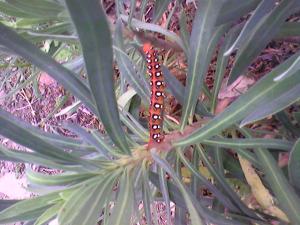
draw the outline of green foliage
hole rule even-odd
[[[174,224],[215,224],[219,225],[264,224],[300,224],[299,168],[300,162],[299,144],[300,128],[300,82],[299,51],[270,71],[222,112],[216,115],[220,90],[231,54],[237,50],[234,64],[229,76],[229,83],[233,82],[248,69],[252,62],[272,40],[300,35],[300,23],[285,20],[300,9],[299,0],[285,0],[278,4],[272,0],[200,0],[190,34],[186,25],[189,16],[180,0],[173,6],[170,15],[178,11],[180,30],[179,35],[157,24],[171,4],[167,0],[156,1],[151,22],[145,22],[147,1],[143,0],[140,9],[135,8],[136,0],[130,1],[128,16],[122,1],[116,1],[117,23],[113,24],[98,0],[0,0],[0,50],[7,55],[14,54],[15,62],[25,59],[27,68],[31,68],[32,73],[26,81],[18,85],[5,97],[10,97],[37,78],[38,69],[47,73],[67,89],[78,100],[72,105],[73,109],[82,104],[98,117],[104,127],[105,133],[68,123],[61,125],[79,137],[73,138],[45,132],[18,119],[0,108],[0,134],[33,151],[22,152],[0,146],[0,160],[31,163],[64,171],[55,175],[45,175],[27,169],[26,173],[30,185],[42,195],[21,201],[9,200],[0,200],[0,224],[22,221],[37,225],[45,224],[56,218],[62,225],[131,224],[140,223],[159,224],[159,216],[153,206],[159,202],[166,204],[166,217],[169,225],[173,223],[171,201],[176,205]],[[139,48],[141,43],[151,31],[164,37],[163,43],[171,50],[166,55],[163,71],[169,93],[183,106],[179,123],[174,123],[173,115],[165,116],[166,143],[150,150],[146,149],[148,134],[144,119],[139,117],[139,108],[147,108],[150,91],[145,74],[145,62]],[[212,91],[207,88],[204,78],[216,49],[218,49],[216,69]],[[184,57],[187,67],[180,70],[187,74],[186,87],[171,73],[183,72],[176,68],[168,69],[167,65],[174,65],[178,57]],[[260,182],[253,184],[240,157],[251,163],[259,177]],[[289,153],[288,177],[277,162],[280,155]],[[252,195],[257,198],[258,206],[254,210],[245,199]],[[264,129],[277,118],[277,132]],[[249,14],[248,21],[237,24],[238,19]],[[263,197],[258,193],[266,188],[270,191]],[[269,201],[271,205],[258,205],[263,200]],[[159,45],[160,40],[153,38],[152,43]],[[69,59],[62,65],[56,61]],[[121,72],[116,76],[114,65]],[[256,124],[260,129],[253,128],[250,124]],[[202,192],[207,191],[211,197],[205,196]],[[64,104],[58,104],[56,110],[60,109]],[[12,65],[2,64],[1,69]],[[198,100],[201,93],[204,101]],[[293,113],[289,113],[288,109],[294,109]]]

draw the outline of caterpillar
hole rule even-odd
[[[164,95],[165,87],[164,78],[161,71],[161,67],[158,52],[150,43],[145,43],[143,46],[143,50],[146,56],[147,68],[148,73],[150,77],[151,97],[150,105],[149,110],[149,124],[150,136],[148,146],[149,148],[153,144],[163,142],[164,138],[163,129],[163,121],[164,105],[164,101],[165,93]]]

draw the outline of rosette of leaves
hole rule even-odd
[[[237,79],[272,39],[299,36],[299,22],[286,22],[287,18],[300,10],[299,0],[274,1],[270,0],[200,0],[193,21],[191,34],[187,30],[184,11],[180,0],[174,6],[181,11],[179,35],[155,24],[167,9],[170,1],[155,1],[152,23],[143,22],[147,1],[141,1],[140,9],[135,7],[136,1],[131,1],[129,15],[121,1],[115,1],[117,24],[109,23],[104,9],[98,0],[21,0],[0,1],[0,13],[27,24],[30,28],[14,29],[11,23],[4,22],[0,24],[0,40],[1,50],[20,57],[54,78],[100,119],[105,129],[105,135],[96,130],[87,130],[74,124],[61,125],[78,135],[77,139],[44,132],[16,118],[4,110],[0,109],[0,134],[31,150],[25,153],[0,146],[0,159],[9,161],[32,163],[63,171],[55,175],[41,174],[28,169],[26,173],[32,190],[37,192],[37,196],[26,200],[0,200],[0,224],[22,221],[28,224],[43,225],[56,218],[62,225],[129,224],[158,224],[159,216],[154,207],[160,202],[164,203],[167,224],[270,224],[275,221],[281,224],[300,224],[299,172],[300,167],[299,126],[300,70],[299,64],[300,53],[298,52],[274,68],[245,93],[238,98],[220,114],[214,115],[218,95],[230,54],[236,50],[235,62],[230,72],[229,83]],[[144,147],[148,140],[148,131],[138,113],[140,106],[148,106],[149,90],[144,73],[143,55],[138,51],[136,39],[129,39],[135,34],[141,38],[140,31],[160,33],[176,51],[184,53],[187,61],[186,73],[187,78],[185,87],[164,67],[164,73],[169,91],[182,105],[180,125],[165,117],[166,142],[149,151]],[[61,65],[54,58],[40,50],[35,43],[53,39],[63,44],[71,42],[81,46],[83,61],[76,66],[83,67],[87,78],[80,76],[78,68]],[[206,86],[204,78],[214,51],[219,43],[219,50],[213,88],[211,92]],[[275,116],[280,122],[279,132],[257,130],[246,125],[254,123],[264,124],[269,116]],[[236,188],[236,184],[240,185],[248,195],[254,196],[260,206],[253,209],[245,202]],[[285,168],[280,168],[276,162],[281,152],[289,152],[289,162]],[[237,24],[238,18],[251,14],[246,22]],[[48,24],[44,30],[34,30],[34,25]],[[284,110],[291,106],[297,109],[291,116]],[[120,73],[118,77],[114,76],[113,64],[118,66]],[[170,201],[175,204],[175,216],[171,215]],[[201,103],[197,98],[203,92],[206,100]],[[164,62],[169,65],[177,58],[170,57]],[[174,14],[175,9],[169,13],[168,22]],[[271,139],[264,138],[266,133],[271,135]],[[209,191],[210,195],[204,195],[203,190]]]

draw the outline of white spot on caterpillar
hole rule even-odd
[[[160,104],[156,103],[155,102],[154,107],[158,109],[158,108],[162,108]]]

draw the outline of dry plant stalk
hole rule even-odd
[[[249,161],[243,158],[242,156],[238,155],[239,160],[247,182],[251,188],[251,191],[253,195],[259,204],[263,209],[268,211],[272,215],[284,221],[289,222],[289,220],[284,212],[276,206],[274,204],[273,196],[271,195],[269,191],[264,185]]]

